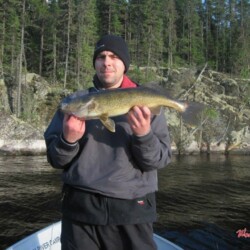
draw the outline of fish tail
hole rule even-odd
[[[198,125],[201,119],[202,112],[205,110],[205,105],[200,103],[194,102],[186,102],[184,103],[185,109],[181,114],[182,117],[184,122],[191,125]]]

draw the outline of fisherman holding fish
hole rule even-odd
[[[171,156],[170,139],[164,113],[160,111],[159,105],[151,106],[150,96],[146,96],[146,92],[140,97],[134,92],[142,89],[125,74],[129,70],[130,59],[127,44],[121,37],[114,35],[106,35],[99,40],[96,45],[93,58],[93,64],[96,71],[93,81],[94,87],[73,94],[63,100],[60,109],[58,109],[44,135],[46,140],[48,160],[53,167],[62,170],[63,189],[62,194],[62,230],[61,241],[63,250],[79,249],[94,250],[118,250],[122,249],[131,250],[150,250],[157,249],[153,239],[153,223],[156,219],[156,208],[155,193],[158,189],[157,176],[157,170],[166,166],[170,161]]]

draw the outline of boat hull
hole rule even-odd
[[[60,240],[61,230],[61,221],[58,222],[53,224],[25,238],[6,249],[7,250],[27,250],[44,249],[57,250],[61,250],[61,244]],[[182,250],[182,248],[181,248],[175,244],[163,238],[156,234],[154,234],[154,239],[157,245],[158,249],[159,250]]]

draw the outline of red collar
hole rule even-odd
[[[134,88],[138,86],[128,78],[130,77],[128,77],[125,75],[124,75],[122,83],[120,87],[121,88]]]

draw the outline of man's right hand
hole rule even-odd
[[[84,135],[85,131],[85,120],[83,119],[81,119],[72,115],[65,114],[64,116],[63,125],[63,137],[66,141],[70,143],[74,143],[77,141]]]

